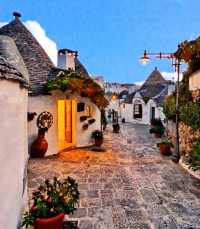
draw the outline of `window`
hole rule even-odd
[[[142,117],[142,104],[134,104],[134,108],[133,115],[134,119],[141,119]]]

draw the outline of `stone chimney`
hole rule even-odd
[[[77,51],[73,51],[68,49],[62,49],[58,51],[58,68],[64,69],[68,70],[67,69],[75,70],[75,59],[78,55],[78,52]]]

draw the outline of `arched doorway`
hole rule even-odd
[[[137,102],[137,100],[134,104],[133,109],[133,118],[136,119],[142,119],[143,115],[143,108],[141,102]]]
[[[75,145],[76,138],[75,140],[76,120],[76,104],[75,100],[67,99],[69,100],[59,100],[58,103],[58,140],[59,150],[62,150],[70,147],[74,145]]]

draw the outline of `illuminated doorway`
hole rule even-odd
[[[74,145],[75,145],[75,135],[76,121],[75,123],[76,117],[76,104],[75,100],[59,100],[58,103],[58,140],[59,150],[62,150],[70,147]]]

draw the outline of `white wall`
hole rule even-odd
[[[189,77],[189,90],[193,91],[199,89],[200,89],[200,71],[198,71],[194,73]]]
[[[85,115],[85,111],[81,112],[77,112],[76,119],[77,117],[76,135],[76,139],[77,143],[76,144],[77,147],[81,147],[94,144],[93,143],[93,141],[91,139],[91,135],[92,131],[96,130],[96,129],[100,130],[101,126],[100,119],[101,119],[101,115],[100,111],[97,107],[97,106],[90,102],[89,99],[84,99],[79,97],[78,100],[78,102],[84,102],[88,105],[92,107],[92,117],[90,118],[94,118],[96,120],[94,124],[89,125],[87,130],[83,130],[82,127],[83,123],[87,122],[88,121],[82,122],[80,122],[80,117],[84,115]]]
[[[1,205],[0,212],[0,228],[4,229],[15,229],[21,218],[21,213],[23,201],[23,181],[25,165],[27,161],[28,156],[27,141],[27,100],[28,96],[27,94],[27,90],[19,87],[19,83],[17,82],[5,80],[0,80],[0,108],[1,106],[0,121],[1,125],[0,132],[0,172],[1,176],[0,183],[0,201]]]
[[[52,155],[58,153],[59,149],[58,144],[58,124],[57,105],[57,101],[60,99],[66,99],[66,95],[64,93],[57,91],[53,91],[52,95],[34,96],[30,96],[29,98],[29,102],[28,111],[31,112],[35,112],[38,114],[35,117],[33,121],[28,122],[28,130],[29,146],[29,150],[32,143],[36,138],[38,133],[38,127],[37,129],[36,121],[38,116],[41,112],[46,111],[50,112],[53,116],[53,124],[46,134],[45,137],[48,143],[48,149],[46,155]],[[80,117],[82,112],[77,112],[76,117],[76,146],[78,147],[87,146],[91,144],[91,139],[90,137],[92,130],[96,129],[100,129],[100,112],[98,108],[86,98],[82,98],[76,95],[77,96],[71,96],[71,98],[75,98],[77,103],[81,101],[89,104],[93,106],[94,114],[93,118],[95,118],[96,122],[89,126],[88,130],[82,130],[82,124],[84,123],[80,123]]]

